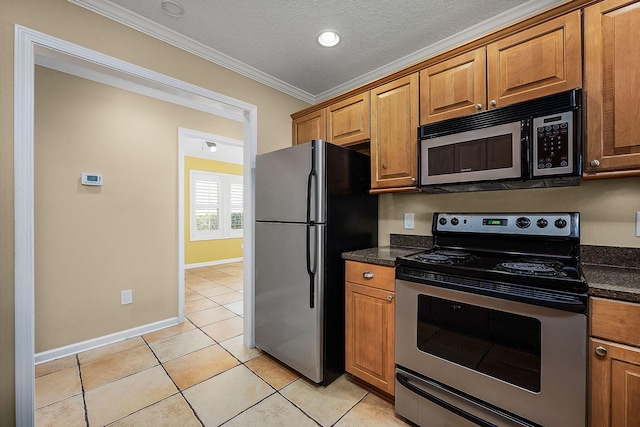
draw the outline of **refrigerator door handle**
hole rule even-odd
[[[309,305],[312,310],[315,306],[315,280],[316,270],[315,262],[312,269],[311,261],[312,257],[311,252],[311,240],[312,226],[315,231],[315,222],[311,218],[311,209],[312,193],[317,197],[317,183],[316,160],[316,150],[315,141],[311,141],[311,169],[308,176],[307,187],[307,225],[306,248],[306,257],[307,271],[310,281],[310,294]],[[315,187],[312,185],[315,181]]]
[[[311,168],[308,176],[307,187],[306,210],[306,222],[313,224],[313,221],[311,217],[312,199],[312,195],[315,195],[317,199],[317,181],[316,160],[316,156],[315,141],[311,141]],[[315,188],[313,185],[315,182]]]
[[[306,237],[306,256],[307,272],[309,276],[310,282],[310,296],[309,305],[312,310],[315,306],[315,284],[316,266],[311,267],[311,239],[312,227],[315,231],[315,225],[311,224],[307,224],[306,228],[307,232]]]

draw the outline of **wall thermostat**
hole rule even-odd
[[[82,185],[97,186],[102,186],[103,182],[103,175],[101,174],[87,173],[82,173],[82,182],[81,180]]]

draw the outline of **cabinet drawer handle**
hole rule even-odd
[[[599,346],[595,348],[595,353],[599,356],[606,356],[607,352],[607,350],[606,348],[602,346]]]
[[[390,303],[393,299],[395,297],[392,295],[388,295],[387,298],[387,299]]]
[[[374,274],[372,272],[366,271],[363,273],[363,277],[366,279],[372,279],[374,278]]]

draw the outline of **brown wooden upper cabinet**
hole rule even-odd
[[[393,190],[399,191],[415,189],[417,185],[417,143],[418,109],[419,96],[418,89],[419,78],[417,72],[380,86],[371,90],[371,182],[372,192]]]
[[[473,113],[483,108],[486,101],[486,51],[483,47],[428,67],[420,72],[420,123],[424,124]]]
[[[292,139],[293,145],[296,145],[304,143],[314,139],[326,139],[326,114],[325,109],[315,111],[311,112],[294,120],[292,129],[293,133]]]
[[[308,113],[293,120],[293,146],[314,139],[323,139],[337,145],[350,145],[367,141],[370,137],[369,91],[353,96],[324,108]]]
[[[348,145],[369,140],[370,134],[369,91],[349,98],[327,107],[328,141],[337,145]]]
[[[638,105],[640,101],[640,51],[638,47],[640,36],[640,2],[626,0],[606,0],[584,9],[585,37],[585,77],[584,86],[586,98],[586,123],[585,178],[614,177],[640,175],[640,109]]]
[[[571,89],[582,86],[580,11],[575,11],[521,31],[480,48],[433,65],[420,72],[420,123],[424,124],[488,109],[507,105]]]

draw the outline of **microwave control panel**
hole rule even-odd
[[[533,175],[538,176],[567,174],[572,173],[574,168],[573,161],[574,157],[573,130],[573,112],[564,112],[566,113],[555,114],[542,117],[538,117],[533,120],[533,154],[534,166]]]

